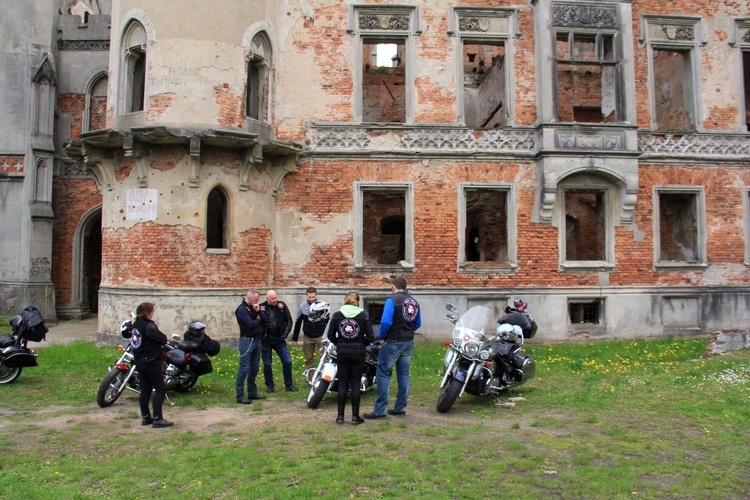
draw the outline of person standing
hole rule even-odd
[[[260,295],[256,290],[250,289],[235,313],[239,325],[240,335],[238,342],[238,349],[240,358],[238,371],[236,379],[236,401],[241,404],[249,404],[255,399],[264,399],[265,396],[258,394],[255,380],[259,369],[262,347],[262,340],[268,319],[266,313],[260,309],[258,302]],[[245,379],[247,383],[247,398],[244,393]]]
[[[301,304],[298,309],[293,334],[292,341],[297,343],[301,329],[303,332],[303,350],[305,370],[313,368],[314,354],[322,348],[323,334],[325,330],[327,321],[311,321],[310,316],[310,305],[317,301],[317,291],[315,287],[308,287],[306,291],[306,301]]]
[[[153,303],[145,302],[139,305],[136,310],[136,316],[131,334],[130,342],[134,350],[134,362],[137,368],[140,380],[140,391],[139,402],[143,426],[150,425],[155,428],[173,427],[173,423],[163,419],[162,408],[166,393],[166,388],[162,368],[163,352],[162,348],[167,342],[167,337],[158,328],[153,319],[155,307]],[[148,407],[153,390],[153,417]]]
[[[299,390],[294,386],[292,372],[292,360],[285,340],[291,331],[293,322],[290,311],[284,302],[278,300],[277,293],[273,290],[269,290],[266,295],[266,301],[260,304],[261,311],[265,311],[268,317],[268,322],[266,326],[266,334],[262,344],[262,357],[264,368],[264,378],[268,392],[274,392],[275,388],[273,376],[272,361],[272,354],[274,350],[280,358],[286,390],[291,391]]]
[[[371,320],[367,313],[359,306],[360,298],[358,292],[349,292],[345,298],[345,303],[340,310],[333,314],[326,330],[326,337],[337,346],[337,366],[338,386],[337,401],[338,405],[337,424],[343,424],[347,395],[351,393],[352,415],[352,425],[359,425],[365,421],[359,415],[361,391],[361,378],[365,368],[366,346],[373,341],[374,335]]]
[[[375,403],[373,412],[364,414],[365,419],[377,419],[386,417],[390,385],[392,371],[395,365],[396,370],[398,389],[395,406],[387,411],[391,415],[405,415],[410,381],[410,363],[414,345],[414,335],[421,325],[421,315],[419,305],[415,299],[408,293],[406,279],[398,275],[392,281],[392,296],[386,299],[380,325],[379,338],[382,343],[379,353],[376,379],[378,396]]]

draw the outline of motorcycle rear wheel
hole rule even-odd
[[[14,382],[20,375],[22,371],[22,367],[8,367],[4,365],[0,365],[0,384],[8,384]]]
[[[328,390],[330,384],[327,380],[320,379],[317,383],[313,390],[313,392],[306,405],[311,409],[316,409],[319,405]]]
[[[116,401],[125,389],[125,381],[127,373],[115,368],[109,372],[100,385],[97,395],[97,404],[102,408],[110,406]]]
[[[443,388],[439,397],[436,407],[438,412],[443,413],[448,412],[455,402],[461,391],[463,384],[458,380],[452,377]]]
[[[200,376],[194,375],[193,375],[192,379],[188,382],[177,386],[175,389],[177,392],[182,393],[188,392],[191,388],[195,386],[199,377]]]

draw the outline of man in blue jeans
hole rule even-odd
[[[258,302],[260,295],[256,290],[251,289],[235,312],[240,331],[240,337],[238,341],[238,349],[240,358],[238,371],[236,379],[236,401],[241,404],[250,404],[253,399],[264,399],[265,396],[258,394],[255,380],[259,370],[262,348],[262,341],[268,319],[267,315],[260,308]],[[245,380],[247,380],[247,398],[244,393]]]
[[[365,419],[378,419],[386,417],[391,377],[392,371],[395,365],[396,370],[398,389],[395,405],[393,409],[388,409],[387,414],[398,416],[405,416],[410,380],[409,369],[414,346],[414,333],[421,325],[421,315],[418,302],[407,292],[407,283],[404,277],[398,276],[392,280],[392,296],[386,299],[380,325],[379,338],[382,343],[379,353],[376,380],[378,393],[373,412],[364,414]]]
[[[269,290],[266,295],[266,301],[260,304],[261,311],[265,311],[268,317],[268,322],[266,328],[266,333],[263,343],[262,358],[264,366],[264,378],[268,392],[275,392],[272,364],[272,354],[274,350],[280,358],[286,390],[294,392],[299,390],[294,386],[292,372],[292,360],[285,340],[291,331],[293,323],[291,314],[285,302],[278,300],[277,293],[273,290]]]

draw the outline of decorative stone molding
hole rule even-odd
[[[32,258],[31,261],[30,274],[32,278],[39,279],[49,279],[51,275],[51,265],[50,260],[46,257],[41,257],[39,258]]]
[[[110,47],[110,40],[58,40],[58,49],[66,51],[108,51]]]
[[[423,32],[419,27],[418,7],[401,5],[355,5],[350,8],[349,24],[348,22],[347,33],[370,33],[376,35],[389,32],[410,35],[418,35]]]
[[[533,155],[535,144],[534,131],[529,129],[485,130],[472,130],[464,128],[402,127],[391,128],[348,126],[321,126],[315,125],[308,131],[307,150],[314,153],[345,153],[349,155],[363,155],[379,153],[456,154],[504,154]]]
[[[619,19],[617,7],[613,5],[609,6],[582,4],[569,4],[553,3],[552,10],[552,24],[557,27],[572,27],[608,29],[615,29],[619,28]]]
[[[679,158],[724,159],[737,161],[744,157],[746,162],[750,157],[750,136],[737,134],[667,134],[639,133],[638,140],[638,147],[642,158]]]
[[[641,36],[637,41],[642,44],[655,44],[660,46],[683,47],[691,47],[699,45],[706,45],[707,41],[704,39],[703,32],[701,28],[701,18],[684,16],[663,16],[641,15]]]
[[[555,144],[556,148],[564,150],[583,150],[606,151],[624,151],[626,143],[624,132],[609,133],[593,132],[589,132],[577,130],[571,131],[555,130]]]
[[[517,32],[516,21],[516,10],[512,8],[485,8],[463,7],[453,7],[453,15],[449,20],[449,26],[448,35],[453,35],[455,34],[472,36],[483,35],[481,36],[516,37],[521,35]]]
[[[18,156],[8,155],[0,156],[0,175],[22,175],[24,172],[25,157],[20,155]]]
[[[738,46],[744,48],[750,48],[750,18],[736,18],[730,27],[729,45],[733,47]]]

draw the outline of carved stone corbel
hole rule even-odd
[[[135,166],[137,178],[136,178],[139,188],[146,188],[148,185],[148,172],[150,160],[151,160],[149,152],[141,143],[137,143],[135,148],[133,150],[133,154],[135,157]]]
[[[103,190],[113,191],[114,187],[115,176],[114,175],[114,167],[110,163],[110,169],[105,165],[104,154],[104,149],[84,145],[82,149],[82,170],[87,170],[92,173],[99,188]]]
[[[200,160],[201,142],[201,137],[198,135],[193,135],[190,139],[190,175],[188,181],[190,188],[197,188],[199,185]]]
[[[253,147],[247,148],[243,150],[239,161],[239,191],[247,191],[249,188],[249,179],[252,166],[256,163],[262,163],[263,159],[262,154],[262,145],[256,143]]]
[[[299,164],[298,157],[297,155],[288,155],[273,159],[268,168],[268,172],[272,181],[273,191],[272,195],[275,197],[278,193],[281,187],[283,180],[288,173],[297,172]]]

